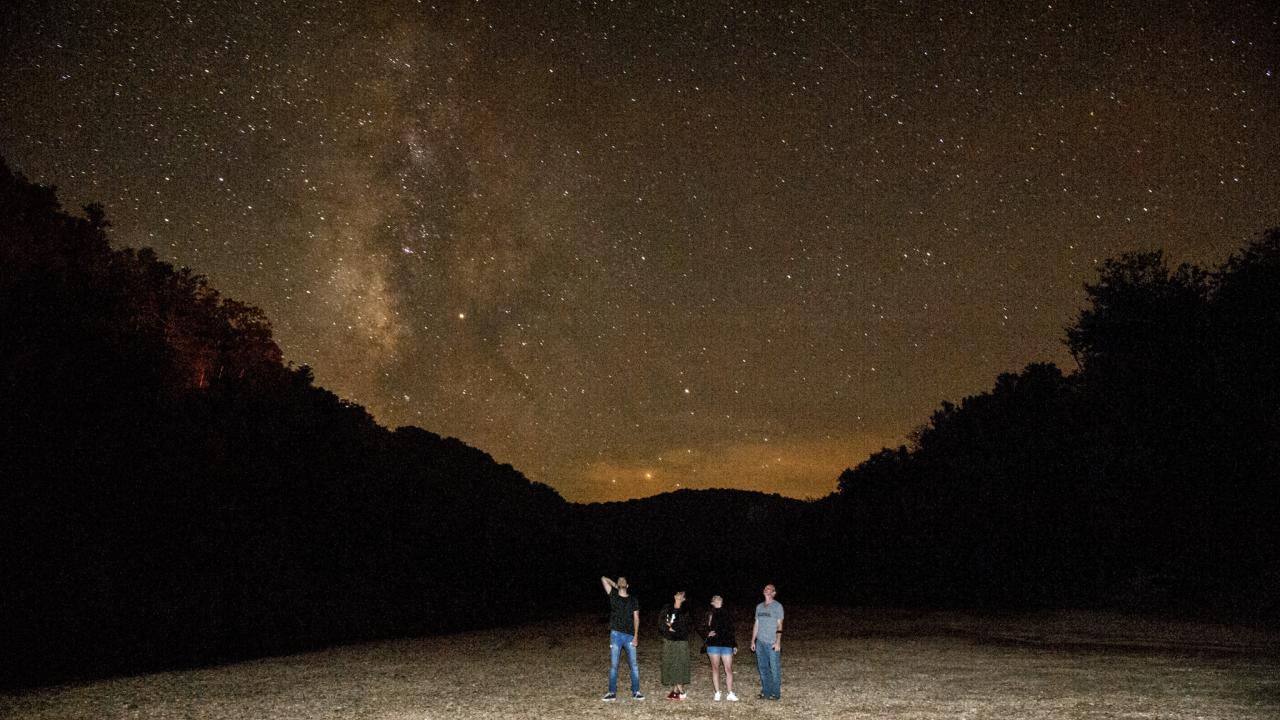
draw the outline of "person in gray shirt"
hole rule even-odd
[[[755,619],[752,632],[751,649],[757,656],[757,663],[761,684],[761,699],[780,700],[781,682],[780,656],[784,614],[783,605],[775,600],[776,590],[774,584],[767,584],[763,590],[764,601],[756,606]]]

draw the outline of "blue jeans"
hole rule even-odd
[[[640,692],[640,680],[637,660],[636,647],[630,643],[635,636],[614,630],[610,631],[610,657],[611,661],[608,690],[609,694],[616,694],[617,686],[620,650],[625,647],[630,668],[630,678],[632,694]]]
[[[764,696],[776,699],[780,698],[781,686],[780,652],[772,649],[772,643],[756,642],[757,663],[761,685],[761,691]]]

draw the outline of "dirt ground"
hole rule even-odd
[[[661,643],[654,632],[639,644],[644,702],[630,701],[625,666],[621,672],[618,703],[602,704],[608,664],[607,631],[600,616],[431,638],[376,643],[196,670],[163,673],[0,695],[0,717],[59,720],[150,719],[332,719],[667,718],[873,718],[895,720],[946,718],[1056,718],[1267,719],[1280,718],[1280,632],[1180,621],[1160,621],[1094,613],[1062,613],[997,617],[808,609],[789,605],[783,660],[783,698],[779,703],[759,700],[754,658],[744,645],[735,662],[739,703],[713,702],[706,658],[698,655],[687,701],[671,702],[657,683]],[[739,627],[739,636],[749,638],[749,627]]]

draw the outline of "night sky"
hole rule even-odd
[[[67,206],[103,201],[118,245],[154,247],[162,258],[205,274],[225,294],[265,309],[288,361],[313,366],[318,383],[360,404],[387,427],[410,424],[460,438],[576,500],[624,499],[685,487],[734,487],[816,498],[833,490],[839,473],[883,446],[900,444],[939,404],[990,388],[996,375],[1038,360],[1076,367],[1060,342],[1100,261],[1125,250],[1163,248],[1173,260],[1215,264],[1280,219],[1280,25],[1270,3],[1137,3],[543,2],[18,2],[0,12],[0,154],[34,181],[57,185]]]

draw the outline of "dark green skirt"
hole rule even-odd
[[[661,685],[665,686],[689,684],[690,680],[690,661],[689,644],[687,640],[679,641],[664,639],[661,667]]]

